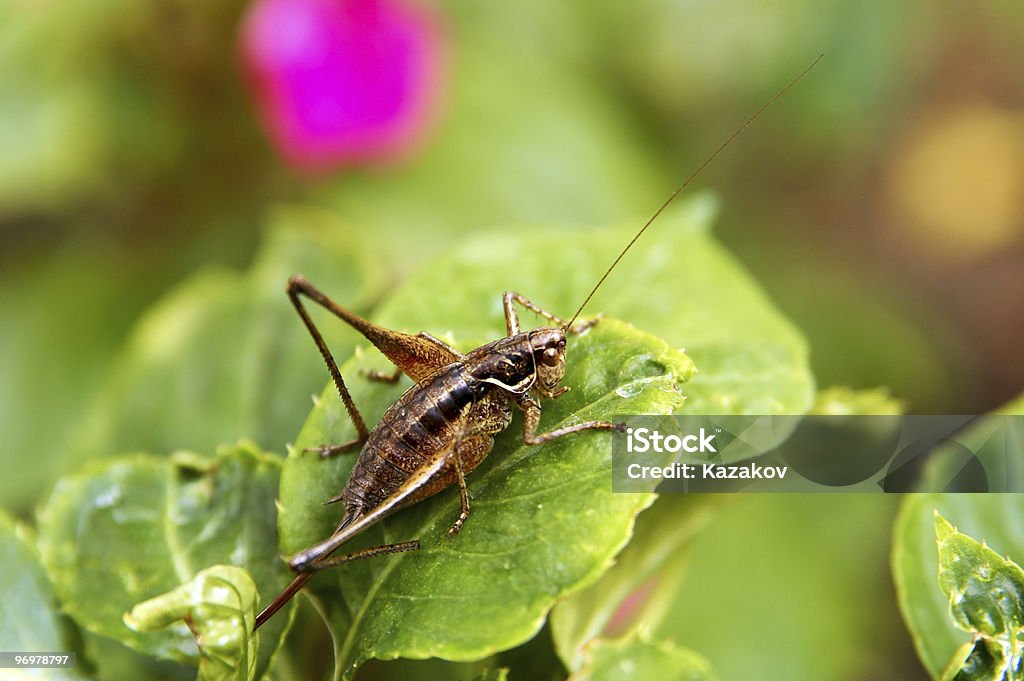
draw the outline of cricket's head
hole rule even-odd
[[[529,339],[530,347],[534,357],[537,374],[537,381],[535,386],[545,397],[555,397],[558,392],[557,388],[565,373],[566,332],[560,328],[540,328],[529,332]]]

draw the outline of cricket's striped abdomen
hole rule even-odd
[[[341,497],[348,511],[374,508],[395,492],[412,473],[433,457],[438,455],[458,437],[464,417],[474,403],[474,389],[466,379],[464,365],[456,363],[411,388],[386,412],[362,449]]]

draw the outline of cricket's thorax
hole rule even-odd
[[[522,395],[528,392],[536,380],[536,366],[528,332],[523,332],[510,337],[499,339],[472,351],[463,360],[469,369],[468,378],[477,385],[493,386],[513,395]]]

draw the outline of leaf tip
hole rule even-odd
[[[935,520],[935,530],[937,541],[940,543],[957,532],[956,528],[947,520],[941,515],[938,509],[934,509],[933,513]]]

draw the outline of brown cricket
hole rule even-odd
[[[821,59],[821,55],[755,112],[694,171],[652,215],[610,265],[568,322],[564,321],[512,291],[502,296],[507,335],[464,354],[425,332],[414,335],[377,326],[337,304],[300,275],[290,277],[286,291],[321,354],[358,434],[351,442],[315,448],[323,458],[361,448],[343,491],[327,502],[344,502],[344,514],[334,534],[290,557],[289,565],[297,574],[292,583],[257,616],[255,630],[287,603],[317,571],[356,560],[419,548],[418,540],[378,546],[339,556],[331,556],[346,542],[390,514],[458,484],[462,510],[447,532],[457,534],[471,512],[465,478],[490,452],[496,435],[511,423],[513,405],[523,412],[523,443],[533,446],[585,430],[619,430],[623,426],[605,421],[588,421],[538,434],[541,411],[539,399],[555,399],[570,389],[559,385],[564,375],[567,335],[577,334],[594,325],[597,319],[575,323],[581,312],[625,254],[669,204],[699,175],[705,167],[769,106],[795,84]],[[303,303],[304,296],[351,325],[384,354],[399,370],[393,375],[371,374],[372,379],[395,381],[403,372],[415,382],[385,413],[371,432],[360,414],[331,353]],[[515,308],[517,303],[555,324],[522,332]]]

